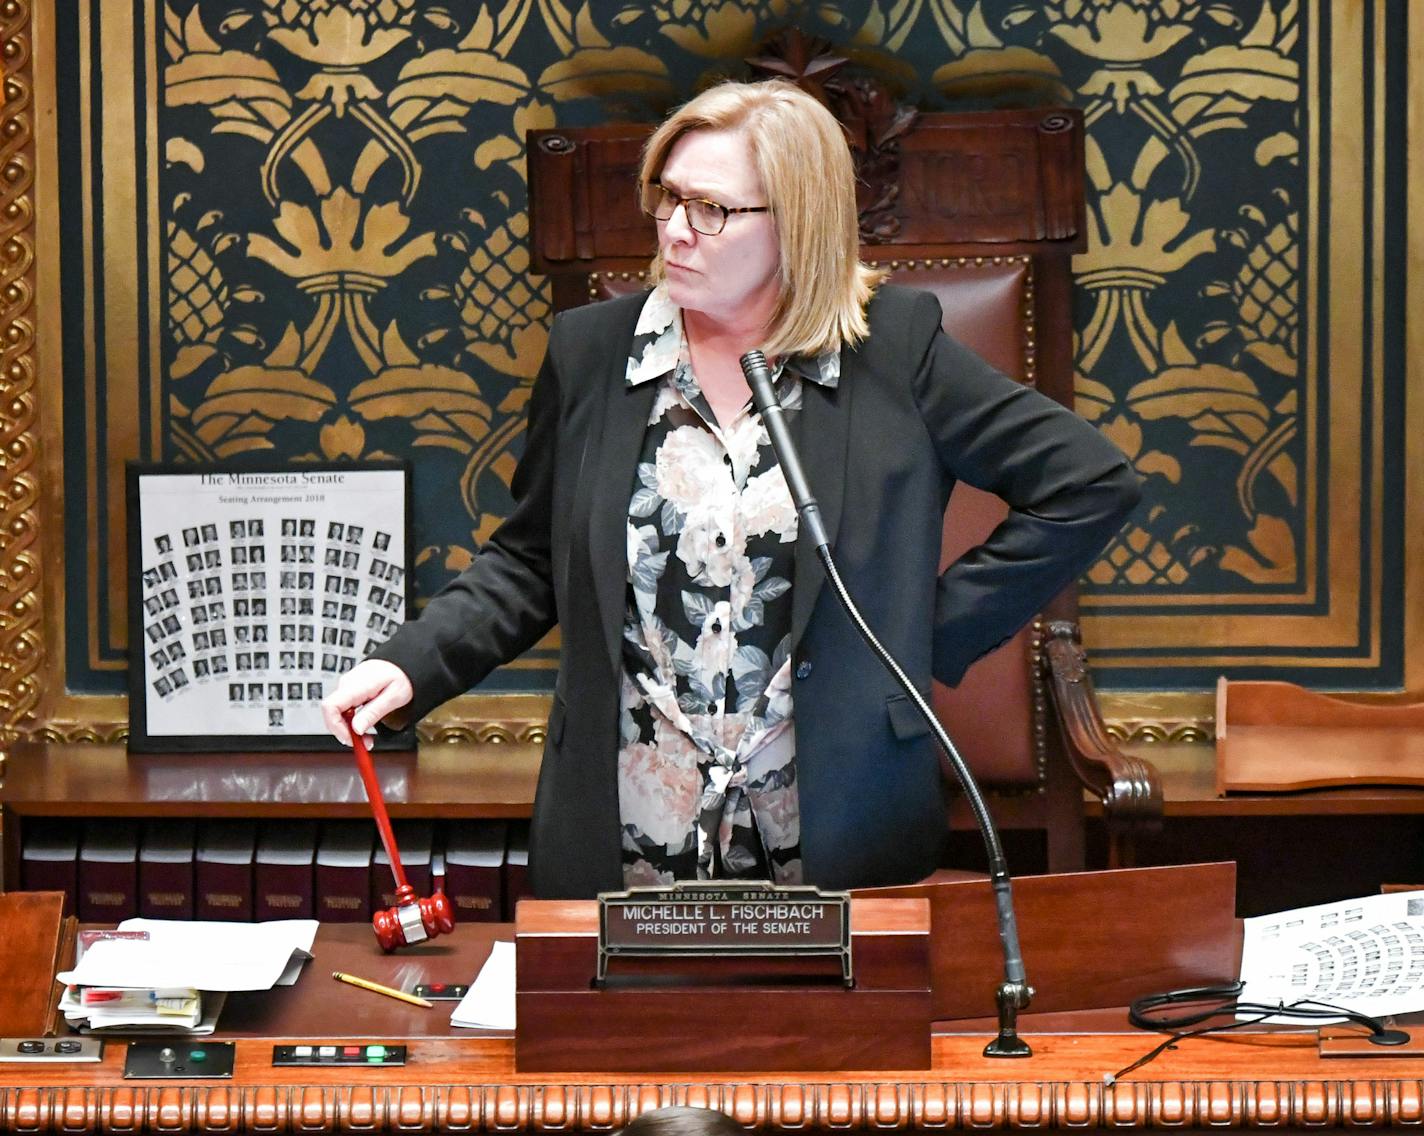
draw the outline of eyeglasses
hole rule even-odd
[[[656,181],[649,181],[642,186],[640,204],[646,214],[658,220],[669,220],[679,205],[685,206],[686,219],[692,229],[704,235],[718,235],[723,229],[730,214],[761,213],[770,211],[770,206],[744,207],[729,207],[707,199],[681,196]]]

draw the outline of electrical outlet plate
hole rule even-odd
[[[214,1042],[199,1038],[176,1038],[165,1042],[132,1042],[128,1044],[124,1073],[124,1079],[216,1079],[233,1077],[234,1045],[228,1042]]]
[[[92,1037],[60,1037],[56,1038],[0,1038],[0,1062],[97,1062],[101,1060],[103,1043],[101,1039]]]

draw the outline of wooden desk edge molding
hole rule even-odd
[[[767,1072],[737,1075],[533,1078],[512,1073],[512,1044],[506,1039],[467,1039],[413,1043],[407,1068],[362,1072],[359,1082],[333,1070],[302,1070],[299,1083],[277,1083],[268,1041],[238,1041],[235,1083],[120,1084],[124,1046],[110,1045],[101,1066],[50,1074],[46,1087],[17,1087],[14,1068],[4,1069],[0,1090],[0,1133],[219,1132],[608,1131],[652,1108],[679,1103],[721,1109],[747,1128],[775,1130],[918,1129],[1281,1128],[1417,1126],[1424,1122],[1424,1087],[1418,1062],[1388,1058],[1324,1061],[1317,1056],[1314,1034],[1241,1035],[1234,1040],[1191,1040],[1132,1077],[1109,1087],[1103,1078],[1137,1058],[1156,1041],[1154,1035],[1035,1036],[1035,1057],[1023,1062],[994,1062],[980,1055],[988,1035],[936,1036],[933,1071],[906,1074],[785,1076]]]

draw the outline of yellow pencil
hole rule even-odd
[[[429,1008],[434,1004],[426,999],[349,974],[335,970],[332,975],[336,980],[397,999],[418,1006]]]

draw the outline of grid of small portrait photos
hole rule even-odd
[[[375,468],[314,466],[270,471],[130,466],[131,575],[130,746],[131,750],[320,748],[330,743],[318,704],[337,679],[389,637],[401,623],[409,605],[408,476],[403,464]]]

